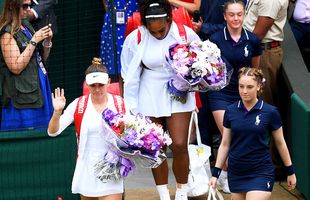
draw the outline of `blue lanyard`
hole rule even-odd
[[[37,63],[39,65],[44,75],[48,74],[47,73],[47,72],[42,61],[42,59],[40,55],[37,46],[35,50]],[[28,28],[27,27],[23,27],[26,29],[21,29],[22,31],[27,37],[28,38],[31,40],[33,36],[32,35]]]

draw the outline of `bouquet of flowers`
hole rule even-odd
[[[168,82],[167,85],[168,90],[172,98],[186,104],[186,96],[189,91],[196,91],[205,92],[209,90],[220,90],[228,84],[231,73],[227,73],[226,66],[221,57],[221,53],[219,48],[213,43],[208,40],[204,41],[194,41],[190,43],[184,44],[176,44],[172,45],[169,49],[169,55],[165,58],[176,73]]]
[[[154,123],[147,117],[143,116],[140,114],[135,115],[115,113],[109,109],[105,109],[102,114],[103,120],[104,121],[103,126],[105,134],[105,138],[111,148],[105,157],[103,161],[98,162],[95,166],[95,173],[98,178],[102,180],[111,179],[117,180],[123,176],[127,176],[129,172],[134,169],[135,163],[142,167],[153,168],[157,167],[166,159],[166,155],[161,150],[163,146],[170,145],[172,141],[169,135],[163,130],[162,126]]]

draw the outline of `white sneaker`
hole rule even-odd
[[[186,191],[184,192],[185,191],[180,191],[176,190],[175,196],[175,200],[188,200],[187,196],[187,192]]]
[[[227,177],[227,173],[226,171],[222,171],[219,177],[217,183],[218,181],[218,186],[220,190],[221,190],[225,193],[231,193],[229,187]]]

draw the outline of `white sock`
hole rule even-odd
[[[163,184],[165,185],[156,185],[156,187],[160,197],[160,200],[170,200],[170,194],[168,189],[167,184]]]

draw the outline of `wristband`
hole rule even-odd
[[[286,168],[286,172],[288,176],[295,174],[294,168],[293,165],[288,166],[284,167]]]
[[[219,178],[220,174],[222,170],[223,169],[217,168],[219,167],[214,167],[212,171],[212,176],[218,178]]]
[[[38,44],[34,41],[30,40],[30,42],[29,43],[34,46],[36,47],[37,45]]]

